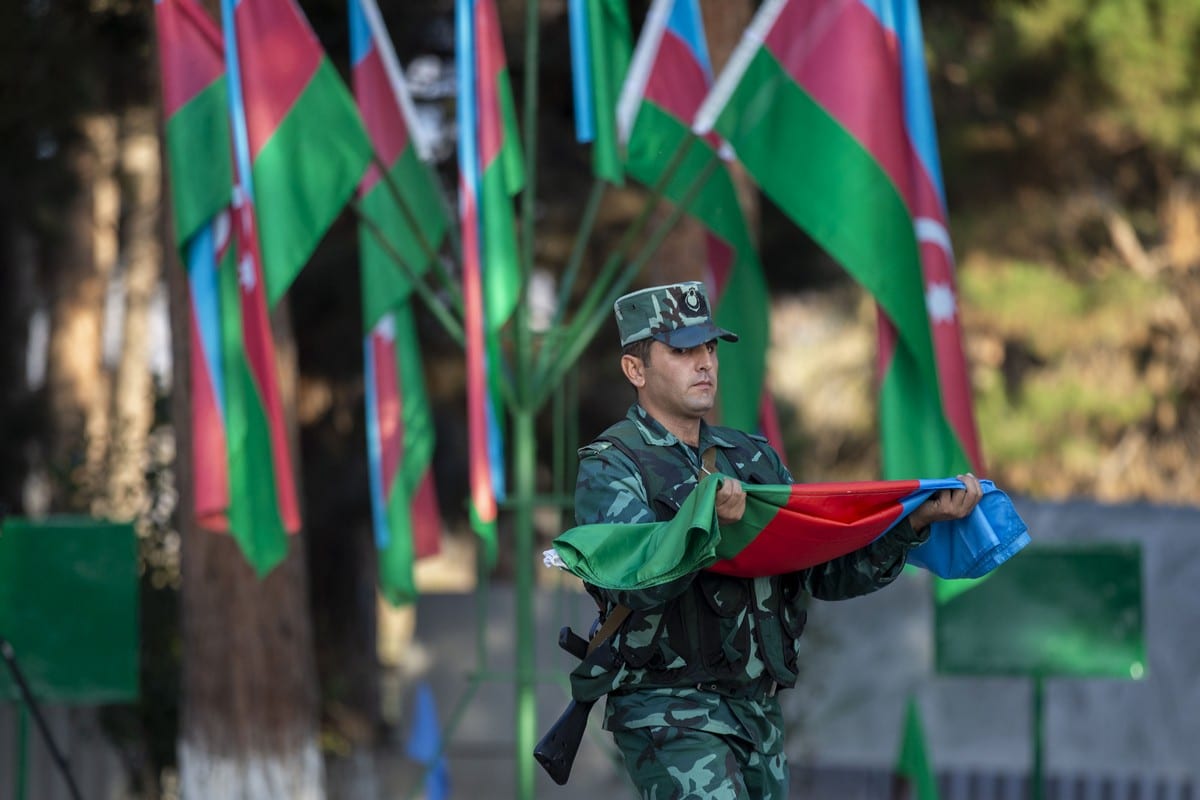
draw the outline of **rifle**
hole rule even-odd
[[[572,699],[565,710],[538,743],[534,750],[534,757],[557,785],[565,785],[568,779],[586,728],[589,714],[597,699],[579,701]],[[588,640],[574,633],[567,625],[560,630],[558,643],[561,648],[582,661],[587,658],[620,627],[630,613],[630,608],[618,604]]]

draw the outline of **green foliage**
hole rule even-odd
[[[1099,134],[1147,144],[1195,169],[1200,169],[1200,86],[1194,77],[1200,73],[1200,5],[1193,0],[1044,0],[1035,4],[1010,0],[998,6],[998,19],[1011,24],[1016,36],[1018,60],[1050,58],[1063,66],[1058,91],[1070,91],[1072,86],[1095,86],[1101,90],[1088,114],[1090,124],[1099,128]]]
[[[1158,398],[1138,358],[1167,289],[1119,270],[1085,280],[1072,280],[1050,265],[1016,261],[963,270],[960,274],[962,296],[976,335],[994,355],[981,361],[975,372],[976,408],[987,454],[992,463],[1009,465],[1055,463],[1068,475],[1083,475],[1092,472],[1107,446],[1125,430],[1153,415]]]
[[[1014,261],[981,269],[964,271],[961,276],[963,298],[972,308],[972,319],[1007,339],[1019,339],[1040,359],[1055,359],[1075,350],[1085,341],[1095,349],[1128,346],[1144,335],[1154,301],[1163,295],[1164,288],[1123,271],[1114,271],[1098,278],[1074,280],[1053,265]]]

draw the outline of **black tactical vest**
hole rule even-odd
[[[750,658],[752,636],[770,679],[787,688],[796,682],[798,642],[806,621],[805,602],[799,573],[771,578],[769,597],[757,597],[754,580],[701,571],[683,593],[661,608],[632,612],[613,641],[614,655],[632,670],[645,671],[637,686],[676,686],[711,685],[726,694],[738,694],[751,680],[744,674]],[[646,461],[669,449],[647,444],[634,422],[625,418],[606,430],[597,440],[610,443],[637,464],[651,506],[658,521],[671,520],[696,484],[691,482],[671,486],[661,470],[643,468]],[[719,447],[718,469],[747,483],[768,484],[779,483],[779,477],[764,450],[767,441],[730,428],[713,427],[713,434],[734,447]],[[671,452],[663,457],[678,458],[679,453]]]

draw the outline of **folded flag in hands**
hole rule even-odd
[[[960,480],[948,479],[779,485],[744,485],[747,496],[745,513],[738,523],[718,526],[714,507],[716,492],[724,476],[705,477],[671,521],[645,524],[592,524],[569,529],[553,541],[554,552],[547,551],[547,562],[561,566],[591,584],[614,590],[632,590],[658,585],[703,568],[741,577],[762,577],[805,569],[855,551],[883,535],[938,490],[964,488]],[[942,578],[980,578],[1030,543],[1029,531],[1006,495],[985,479],[981,501],[966,519],[933,523],[928,540],[909,553],[908,562],[927,569]]]

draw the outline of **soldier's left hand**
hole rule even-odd
[[[740,481],[732,478],[725,478],[716,494],[715,510],[720,524],[727,524],[735,522],[741,519],[745,511],[746,493]]]
[[[933,522],[953,520],[968,516],[973,510],[982,496],[982,489],[978,480],[973,474],[967,473],[956,477],[965,484],[963,489],[944,489],[936,492],[910,515],[910,522],[914,530],[920,531]]]

